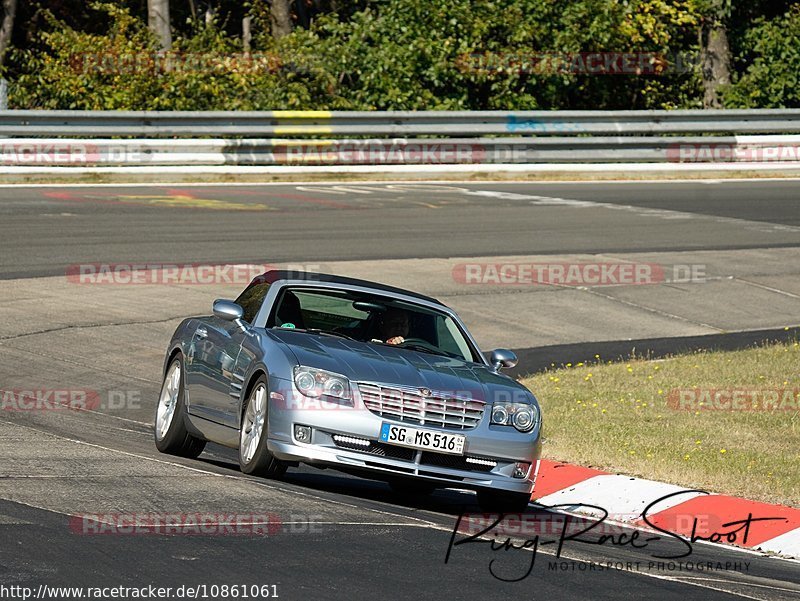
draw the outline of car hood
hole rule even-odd
[[[370,382],[418,387],[490,402],[495,399],[510,400],[509,393],[514,394],[515,400],[528,400],[533,397],[526,388],[509,377],[492,372],[487,366],[427,353],[408,350],[385,345],[353,341],[341,338],[280,329],[269,329],[266,333],[287,346],[297,359],[298,365],[323,369],[340,374],[355,382]]]

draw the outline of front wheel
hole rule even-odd
[[[195,458],[201,454],[207,442],[192,435],[187,430],[184,422],[185,400],[185,390],[182,355],[177,355],[168,367],[161,390],[154,420],[154,429],[155,445],[160,452],[190,458]]]
[[[281,476],[287,470],[287,465],[274,457],[267,448],[268,416],[268,402],[267,381],[265,376],[261,376],[253,386],[246,402],[240,429],[239,460],[241,471],[246,474],[273,477]]]
[[[527,493],[522,493],[485,489],[477,490],[477,501],[482,510],[489,513],[523,513],[527,509],[531,495]]]

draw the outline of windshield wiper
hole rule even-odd
[[[444,352],[437,349],[433,349],[422,345],[414,344],[407,345],[397,346],[401,348],[424,352],[440,356],[451,357],[449,353]]]
[[[339,332],[327,330],[316,329],[313,328],[305,330],[310,333],[321,335],[325,335],[337,337],[355,341],[356,339],[346,334]]]
[[[338,332],[313,328],[285,328],[280,326],[276,326],[275,329],[282,329],[288,331],[309,333],[317,335],[325,335],[337,337],[355,341],[356,339],[351,337],[348,335]]]

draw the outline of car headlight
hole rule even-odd
[[[338,374],[319,369],[311,368],[300,366],[294,367],[294,382],[299,392],[308,397],[314,398],[331,397],[338,399],[351,400],[350,387],[347,378]]]
[[[538,408],[534,405],[530,404],[516,403],[495,403],[492,408],[490,424],[513,426],[520,432],[527,432],[532,430],[535,426],[539,418]]]

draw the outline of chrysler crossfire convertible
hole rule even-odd
[[[516,355],[505,349],[493,350],[487,359],[454,311],[433,298],[381,284],[334,275],[274,270],[255,278],[235,301],[215,300],[212,316],[187,318],[178,326],[168,346],[164,366],[164,379],[154,418],[155,442],[159,452],[197,458],[209,441],[237,449],[242,472],[275,478],[301,463],[385,481],[399,494],[423,494],[447,487],[475,490],[479,504],[487,511],[522,511],[529,501],[537,471],[541,445],[541,411],[533,393],[500,370],[516,365]]]

